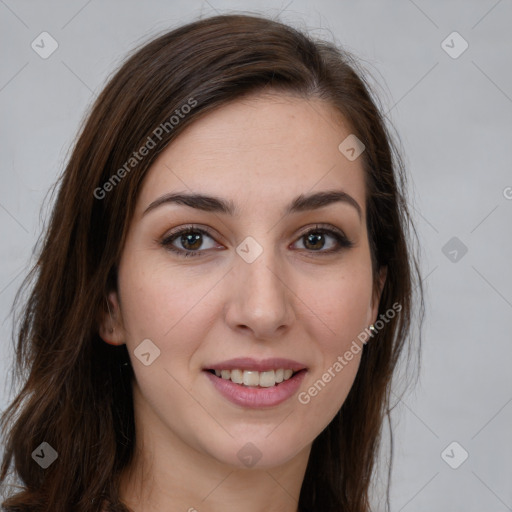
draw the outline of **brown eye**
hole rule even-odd
[[[190,226],[171,233],[161,241],[161,245],[173,252],[181,256],[187,257],[192,256],[200,256],[205,249],[203,246],[205,236],[213,240],[212,236],[204,229]],[[181,248],[176,246],[176,243],[181,245]]]
[[[202,234],[187,233],[181,235],[179,240],[182,245],[186,249],[193,249],[191,250],[199,249],[202,243],[201,236],[202,238]]]
[[[306,248],[311,249],[322,249],[325,244],[325,240],[326,236],[324,233],[311,233],[304,236],[305,244]]]
[[[349,240],[340,232],[330,229],[318,227],[308,231],[301,236],[299,240],[304,240],[303,244],[306,250],[323,254],[328,253],[328,254],[338,252],[344,248],[349,248],[353,246],[353,243]],[[323,250],[326,245],[331,246],[327,250]],[[328,242],[329,238],[335,242]]]

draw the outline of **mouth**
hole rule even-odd
[[[306,371],[306,369],[295,370],[288,368],[280,368],[263,371],[236,369],[208,369],[204,370],[221,379],[226,380],[238,385],[250,388],[270,388],[279,386],[293,378],[298,374]]]
[[[218,392],[226,399],[235,404],[244,408],[264,408],[276,406],[288,400],[298,391],[308,371],[306,365],[298,361],[286,358],[278,357],[263,359],[258,359],[247,357],[239,357],[230,360],[208,364],[203,367],[203,373]]]
[[[269,369],[265,367],[262,371],[252,369],[248,370],[234,366],[230,369],[212,368],[204,369],[203,372],[216,390],[226,399],[236,405],[244,408],[263,409],[274,407],[290,399],[299,389],[307,372],[307,368],[298,369],[282,368]]]

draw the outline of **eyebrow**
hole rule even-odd
[[[144,215],[162,205],[172,203],[183,205],[203,211],[221,213],[233,216],[238,214],[238,210],[233,201],[198,193],[168,193],[158,198],[149,205],[142,214]],[[362,220],[362,210],[359,204],[352,196],[341,190],[331,190],[302,195],[296,197],[287,207],[284,213],[287,215],[294,213],[318,209],[336,203],[341,202],[350,205],[356,209],[360,220]]]

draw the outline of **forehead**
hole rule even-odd
[[[331,189],[342,189],[356,199],[364,212],[365,194],[364,177],[361,157],[351,162],[339,151],[338,146],[351,132],[349,125],[337,110],[327,102],[317,99],[306,99],[282,93],[253,95],[224,105],[193,122],[166,148],[151,167],[146,177],[139,197],[138,214],[152,201],[159,196],[171,191],[194,192],[214,195],[232,200],[239,212],[248,211],[264,201],[266,205],[275,204],[278,211],[293,198],[300,194]]]

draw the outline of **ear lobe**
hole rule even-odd
[[[120,345],[124,344],[124,333],[118,297],[116,291],[111,291],[105,301],[104,308],[101,313],[101,318],[99,324],[99,336],[107,343],[113,345]]]

